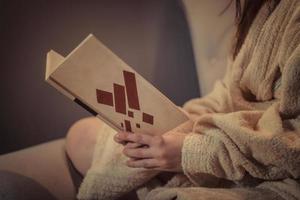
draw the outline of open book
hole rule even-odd
[[[130,67],[92,35],[89,35],[85,40],[66,57],[64,57],[52,50],[47,54],[46,75],[46,81],[62,93],[86,109],[94,115],[98,117],[114,129],[118,131],[122,131],[137,132],[151,134],[162,134],[174,128],[180,124],[188,120],[188,118],[183,111],[173,103],[158,90]]]

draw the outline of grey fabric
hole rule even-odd
[[[47,190],[38,183],[32,179],[18,174],[6,171],[0,171],[0,200],[56,200],[56,198]]]

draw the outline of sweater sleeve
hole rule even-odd
[[[236,181],[241,180],[248,174],[253,177],[268,180],[280,179],[289,177],[296,178],[300,178],[300,84],[300,50],[299,41],[300,39],[298,31],[293,38],[293,48],[288,57],[284,54],[286,58],[283,60],[281,94],[280,100],[276,101],[264,110],[248,110],[232,111],[230,107],[232,103],[225,83],[220,82],[216,84],[215,90],[211,94],[206,97],[198,99],[194,99],[185,104],[184,107],[193,116],[194,122],[193,131],[186,136],[182,150],[182,167],[185,174],[191,179],[196,182],[199,177],[203,174],[208,174],[217,177]]]
[[[185,139],[182,151],[182,164],[184,172],[190,178],[197,178],[197,175],[201,173],[209,174],[214,176],[231,180],[241,180],[247,172],[253,177],[264,179],[277,179],[289,177],[299,178],[300,174],[300,121],[299,117],[291,120],[282,120],[279,111],[279,104],[276,103],[265,112],[259,111],[243,111],[226,114],[215,114],[205,115],[197,121],[193,131]]]

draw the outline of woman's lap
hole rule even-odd
[[[76,166],[66,153],[65,148],[65,140],[62,139],[25,149],[24,150],[0,156],[0,170],[5,170],[21,174],[35,180],[47,189],[58,199],[75,199],[75,195],[83,179],[83,175],[78,170]],[[252,191],[249,189],[250,194],[259,195],[260,193],[264,195],[270,191],[258,190]],[[244,189],[228,189],[228,191],[235,192],[248,192]],[[122,199],[129,197],[132,199],[136,199],[136,195],[134,191]],[[208,194],[209,189],[202,188],[205,193]],[[83,145],[89,145],[90,142],[94,143],[96,141],[90,141]],[[89,155],[90,159],[89,162],[92,162],[92,155]],[[220,191],[225,191],[227,190],[221,189]],[[86,152],[94,152],[90,150]],[[97,137],[93,138],[96,140]]]

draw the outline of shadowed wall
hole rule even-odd
[[[77,120],[89,115],[86,111],[59,93],[44,81],[46,54],[51,48],[65,56],[83,40],[91,32],[126,62],[157,87],[176,104],[181,105],[187,100],[193,97],[199,96],[198,85],[188,28],[179,2],[172,0],[77,0],[62,1],[48,0],[0,0],[0,71],[1,75],[0,86],[1,93],[0,108],[1,127],[0,146],[0,153],[8,152],[64,136],[70,125]]]

